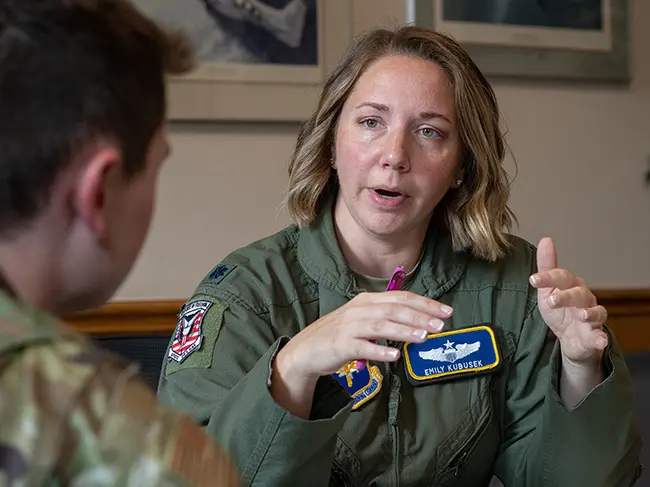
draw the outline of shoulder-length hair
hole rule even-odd
[[[377,29],[360,36],[353,42],[340,62],[328,77],[315,110],[301,128],[289,167],[289,187],[285,202],[290,218],[299,226],[307,225],[315,219],[329,187],[338,184],[331,165],[336,127],[343,106],[359,78],[372,63],[386,56],[401,55],[416,57],[436,63],[445,71],[454,93],[454,104],[460,132],[463,181],[461,187],[449,191],[433,212],[444,221],[450,233],[454,249],[458,251],[468,251],[478,258],[494,261],[505,254],[510,244],[509,231],[516,219],[508,205],[509,181],[502,165],[506,147],[499,123],[499,112],[496,97],[489,83],[467,53],[452,38],[434,31],[413,26],[405,26],[395,30]]]

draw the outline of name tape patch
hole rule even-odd
[[[405,368],[407,377],[411,383],[418,385],[436,381],[455,378],[459,376],[470,376],[493,371],[501,364],[501,356],[494,331],[489,325],[480,325],[431,335],[422,343],[405,343],[403,352]]]
[[[203,337],[202,323],[205,315],[212,304],[210,301],[195,301],[185,307],[179,316],[178,323],[174,335],[172,343],[169,349],[168,356],[169,361],[173,360],[180,363],[196,350],[200,349]]]
[[[357,409],[374,397],[380,390],[382,385],[383,379],[381,372],[377,366],[367,365],[360,370],[357,367],[357,361],[351,361],[344,366],[332,375],[346,390],[351,396],[353,400],[353,410]]]

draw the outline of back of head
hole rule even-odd
[[[137,174],[143,167],[150,140],[165,118],[165,73],[181,74],[192,66],[189,46],[180,35],[165,32],[125,0],[0,0],[0,173],[0,236],[4,237],[27,225],[47,204],[51,188],[57,176],[89,143],[98,138],[109,140],[121,150],[124,173],[127,177]]]
[[[435,63],[443,69],[453,92],[453,101],[462,144],[462,158],[460,162],[464,175],[463,187],[442,199],[435,211],[449,229],[455,250],[468,250],[477,257],[492,260],[502,256],[509,245],[507,231],[515,218],[508,206],[509,183],[502,165],[505,155],[505,146],[499,123],[499,113],[496,97],[489,83],[465,50],[452,38],[436,31],[413,26],[404,26],[395,30],[375,29],[360,36],[351,44],[343,58],[327,79],[316,108],[301,129],[289,169],[288,212],[297,224],[307,224],[314,219],[329,188],[336,185],[336,176],[330,163],[334,153],[336,127],[342,108],[359,79],[373,63],[387,56],[409,56]]]

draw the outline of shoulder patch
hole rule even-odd
[[[187,357],[200,348],[203,337],[202,323],[205,315],[213,303],[209,301],[202,300],[193,302],[181,310],[178,322],[168,354],[169,360],[174,360],[179,363],[183,362]]]
[[[220,264],[209,273],[208,279],[211,283],[216,284],[223,280],[230,272],[236,268],[236,265]]]
[[[403,351],[407,379],[414,385],[422,385],[437,381],[472,376],[493,371],[498,368],[502,361],[501,354],[494,330],[488,325],[478,325],[431,335],[422,343],[405,343]]]
[[[212,356],[216,341],[223,322],[223,314],[228,305],[219,301],[195,300],[184,306],[179,316],[177,325],[167,352],[167,359],[168,363],[165,369],[165,375],[184,368],[209,368],[212,363]]]

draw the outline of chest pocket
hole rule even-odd
[[[498,444],[499,435],[495,420],[494,410],[491,404],[491,386],[494,382],[491,378],[481,379],[480,397],[476,397],[464,415],[458,417],[458,425],[436,448],[435,472],[427,485],[435,487],[449,487],[458,485],[477,486],[486,485],[478,479],[491,475],[491,469]],[[471,464],[471,475],[467,482],[463,483],[459,482],[467,464]]]
[[[386,380],[378,396],[353,413],[338,435],[329,487],[355,487],[387,484],[390,478],[399,477],[398,485],[406,487],[483,487],[488,485],[500,439],[500,418],[495,403],[498,399],[503,375],[507,374],[514,347],[514,340],[505,336],[499,338],[503,366],[496,371],[479,375],[459,376],[449,380],[417,386],[410,384],[406,377],[404,364],[398,363],[393,369],[401,385],[397,391],[388,386],[395,378]],[[389,403],[398,403],[397,430],[392,428],[389,418]],[[398,439],[398,458],[394,458],[395,452],[392,441],[396,434]]]
[[[458,389],[450,400],[455,402],[457,409],[456,414],[452,415],[455,427],[447,432],[446,438],[439,442],[435,454],[435,471],[428,485],[435,487],[482,487],[488,485],[492,476],[493,466],[500,443],[500,409],[495,402],[500,399],[503,381],[508,372],[515,348],[514,338],[509,334],[504,334],[497,330],[503,365],[494,373],[463,379],[455,379],[459,384],[447,384]],[[467,395],[464,410],[459,395],[466,391]]]
[[[354,480],[359,476],[360,470],[360,463],[358,458],[342,439],[338,434],[330,480],[329,487],[354,487],[358,484]]]

